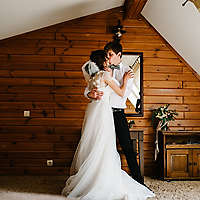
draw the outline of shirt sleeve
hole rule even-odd
[[[135,86],[134,77],[130,79],[128,79],[126,89],[124,95],[124,97],[128,98],[131,97],[131,99],[134,99],[134,102],[133,100],[131,101],[134,105],[135,107],[136,105],[136,101],[139,95],[138,93],[139,93],[136,87]],[[129,72],[127,71],[131,70],[129,66],[125,65],[124,68],[124,72]]]
[[[127,84],[124,95],[126,97],[128,97],[131,92],[133,81],[132,77],[131,79],[128,79]]]
[[[125,96],[130,100],[132,104],[136,107],[137,99],[141,98],[140,97],[139,91],[134,81],[134,78],[132,78],[128,80],[127,85],[125,92]]]

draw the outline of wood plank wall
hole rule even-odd
[[[109,33],[110,25],[116,25],[118,19],[122,19],[121,7],[107,11],[59,24],[4,40],[0,41],[0,175],[5,174],[43,174],[58,175],[67,174],[72,160],[75,149],[80,137],[80,130],[87,102],[83,95],[85,84],[82,74],[81,69],[82,64],[87,61],[91,50],[102,49],[106,42],[111,40],[113,35]],[[132,118],[136,121],[135,129],[144,129],[144,142],[145,174],[150,175],[154,166],[153,157],[153,149],[154,133],[151,124],[151,110],[166,103],[171,103],[171,109],[176,109],[179,114],[178,118],[175,122],[171,123],[171,129],[182,130],[200,130],[200,82],[193,74],[170,49],[167,44],[149,24],[143,19],[132,19],[123,22],[124,28],[127,32],[123,37],[122,42],[125,51],[137,51],[144,53],[144,117],[136,118]],[[48,158],[54,160],[54,167],[49,167],[45,166]],[[22,113],[28,109],[31,113],[31,118],[25,118]],[[123,155],[123,169],[127,169]]]

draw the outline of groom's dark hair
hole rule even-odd
[[[100,70],[103,70],[104,68],[104,63],[106,60],[107,55],[105,51],[103,50],[95,50],[97,51],[92,51],[90,56],[90,60],[95,63],[96,63],[96,64]]]
[[[116,54],[119,54],[117,53],[121,52],[121,57],[122,55],[122,48],[123,50],[122,46],[118,40],[113,40],[115,41],[108,42],[104,47],[104,49],[107,53],[110,49],[111,50]]]

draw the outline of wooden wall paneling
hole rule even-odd
[[[122,19],[123,7],[110,10],[62,23],[0,41],[0,164],[0,174],[20,174],[65,175],[69,173],[69,168],[77,145],[80,138],[80,133],[85,111],[88,101],[83,95],[86,84],[82,75],[81,66],[87,61],[92,50],[103,49],[105,43],[112,39],[112,35],[109,31],[111,26],[116,25],[118,19]],[[124,28],[127,32],[123,36],[121,41],[125,51],[134,51],[143,52],[144,58],[144,117],[137,118],[129,117],[135,121],[134,130],[144,130],[144,151],[145,175],[151,175],[154,164],[154,142],[155,134],[151,122],[152,110],[169,102],[171,109],[176,109],[179,114],[175,122],[170,123],[171,130],[200,130],[200,124],[200,89],[199,80],[194,74],[169,46],[165,40],[142,18],[136,19],[126,19],[122,21]],[[54,159],[54,167],[46,167],[46,159]],[[31,114],[30,118],[24,118],[22,113],[26,110],[30,110]],[[129,171],[125,159],[122,159],[123,170]]]
[[[188,97],[196,96],[200,96],[200,89],[183,89],[185,88],[175,89],[176,88],[171,89],[161,88],[163,89],[158,88],[160,89],[155,89],[145,88],[144,91],[144,95],[147,96],[155,95],[160,96],[190,96]]]
[[[181,126],[185,127],[189,126],[192,127],[190,126],[199,127],[200,119],[191,119],[189,120],[185,119],[183,120],[176,120],[171,122],[170,125],[173,126]]]
[[[183,103],[183,98],[181,97],[176,96],[176,97],[156,96],[145,96],[144,99],[144,103],[161,103],[163,102],[171,104],[179,104]]]
[[[29,55],[33,54],[40,55],[53,55],[54,53],[54,49],[52,48],[44,48],[40,47],[36,48],[29,47],[31,48],[20,47],[22,46],[18,46],[14,47],[1,47],[0,49],[0,53],[3,54],[10,54],[15,55],[13,54]]]
[[[0,118],[13,118],[11,117],[18,118],[24,118],[24,109],[1,109],[0,112]],[[31,114],[31,118],[39,118],[46,117],[44,118],[50,117],[50,118],[54,117],[54,110],[36,110],[32,109],[30,110]],[[46,102],[48,99],[43,100]],[[1,94],[0,96],[1,98]]]
[[[75,102],[79,103],[81,100],[81,102],[85,102],[87,103],[89,102],[82,94],[80,95],[69,95],[71,96],[67,95],[55,95],[55,101],[62,102],[72,102],[76,103]]]
[[[154,58],[148,58],[148,57],[144,59],[144,65],[162,65],[166,66],[166,69],[168,65],[182,66],[183,65],[181,61],[177,58],[176,59],[170,58],[169,59],[165,58],[156,58],[152,57]],[[168,49],[166,45],[166,48],[164,45],[164,48]]]
[[[128,19],[123,19],[123,26],[126,27],[149,27],[149,25],[139,17],[139,18],[130,19],[126,18]],[[130,33],[126,33],[127,36],[128,34],[131,35]],[[124,35],[122,39],[123,39],[125,35]]]
[[[0,109],[21,109],[25,110],[30,109],[43,109],[41,110],[52,108],[50,109],[54,109],[73,110],[79,110],[81,111],[86,109],[87,103],[82,103],[82,102],[78,104],[77,103],[73,103],[57,102],[58,103],[52,102],[18,102],[0,102]]]
[[[0,77],[5,78],[3,77],[10,78],[42,78],[46,80],[48,78],[70,78],[69,80],[73,79],[74,78],[78,78],[83,77],[81,72],[79,71],[67,70],[69,71],[35,71],[15,70],[0,70]],[[84,81],[83,79],[82,82]]]
[[[54,94],[52,93],[61,94],[65,93],[68,94],[83,94],[84,90],[84,86],[79,88],[72,87],[58,86],[54,87],[48,86],[50,87],[41,86],[37,87],[31,86],[1,86],[0,88],[0,92],[1,94],[6,93],[4,94],[13,93],[30,94],[28,93],[35,94],[41,93],[44,94]],[[40,90],[37,89],[39,88]]]
[[[197,81],[198,79],[191,74],[167,74],[151,73],[144,73],[144,80],[162,80],[169,81],[167,80],[172,81],[185,81],[187,80],[192,81]]]
[[[200,110],[200,106],[198,103],[197,105],[191,104],[192,105],[184,104],[179,105],[177,104],[178,105],[172,104],[170,105],[170,109],[174,109],[173,110],[186,112],[189,111],[198,111]],[[155,104],[145,104],[144,106],[144,110],[149,110],[153,111],[152,110],[163,105],[162,103],[157,103]]]
[[[60,126],[64,124],[66,126],[72,126],[81,127],[82,121],[84,120],[80,119],[76,119],[70,118],[71,119],[65,118],[61,119],[57,118],[33,118],[29,117],[31,118],[22,118],[24,119],[18,118],[0,118],[0,125],[31,125],[48,126],[50,124],[54,126]]]
[[[27,39],[33,40],[35,39],[40,40],[44,39],[48,40],[52,40],[55,39],[55,35],[54,32],[48,32],[47,28],[46,31],[40,31],[38,30],[30,32],[20,35],[16,36],[16,38],[20,39],[24,39],[22,40]]]
[[[140,43],[128,42],[130,43],[124,42],[125,43],[121,42],[124,48],[124,51],[130,51],[130,50],[134,51],[138,51],[142,49],[147,51],[149,50],[153,50],[157,49],[166,50],[168,49],[165,44],[149,43],[151,44],[144,42],[145,43]],[[152,61],[149,59],[150,61],[148,62],[151,62],[151,64],[154,59],[152,58],[151,57]],[[173,63],[173,59],[171,62]]]
[[[61,71],[79,71],[80,73],[81,68],[80,64],[76,63],[57,63],[56,62],[55,67],[56,72]]]
[[[176,57],[171,51],[163,50],[158,50],[157,49],[150,51],[151,50],[147,51],[149,50],[144,51],[144,54],[143,54],[145,58],[151,57],[156,58],[176,58]]]
[[[193,82],[188,81],[184,81],[183,83],[183,87],[186,88],[193,88],[198,89],[196,88],[200,89],[200,82],[199,81]]]
[[[200,101],[200,97],[184,97],[184,103],[189,104],[198,104],[199,106]]]
[[[27,74],[29,70],[38,70],[42,71],[43,70],[48,72],[49,71],[54,70],[54,64],[52,63],[27,63],[29,62],[22,63],[24,62],[20,63],[12,63],[6,62],[8,63],[0,63],[0,68],[1,68],[0,72],[2,70],[11,71],[15,70],[19,71],[22,70],[26,70]]]
[[[185,112],[185,119],[199,119],[200,113],[200,112]]]
[[[21,78],[1,78],[0,80],[0,84],[2,85],[11,86],[15,86],[13,85],[20,86],[30,85],[34,86],[32,85],[38,86],[36,85],[47,86],[53,86],[53,84],[54,84],[52,79],[37,79]]]
[[[94,41],[106,41],[104,42],[108,41],[108,36],[109,35],[110,38],[112,38],[112,34],[110,33],[109,32],[108,35],[105,35],[104,33],[98,33],[98,34],[93,32],[91,33],[85,33],[81,32],[77,33],[71,32],[73,33],[68,32],[70,33],[62,32],[57,32],[56,35],[56,40],[59,40],[72,41],[76,40],[81,41],[88,41],[92,39]],[[88,24],[91,21],[87,21]],[[104,22],[103,22],[104,24],[106,23]],[[85,21],[84,23],[86,23]]]
[[[52,55],[54,56],[48,55],[12,55],[10,56],[9,57],[9,62],[13,63],[22,62],[38,63],[39,62],[46,63],[50,62],[51,63],[63,63],[67,62],[76,63],[83,63],[89,57],[85,56],[80,56],[80,58],[78,61],[77,58],[74,56],[58,56]],[[96,48],[102,48],[97,46]],[[93,46],[92,44],[89,45]],[[87,45],[86,43],[85,45]],[[84,48],[83,46],[82,48]]]
[[[168,81],[163,80],[159,81],[155,81],[147,80],[149,81],[144,81],[143,84],[145,88],[182,88],[182,81],[170,81],[166,80]]]
[[[0,62],[3,64],[7,63],[8,59],[8,55],[0,55]]]
[[[160,65],[155,66],[153,65],[147,66],[147,64],[143,70],[144,73],[182,73],[183,71],[183,66],[166,66],[168,67]]]
[[[78,72],[78,74],[73,74],[72,76],[72,73],[65,73],[66,78],[67,76],[70,77],[75,78],[73,79],[59,79],[55,80],[55,86],[69,86],[73,87],[80,86],[78,87],[82,86],[86,86],[86,84],[84,80],[79,78],[82,78],[82,73],[80,76]]]

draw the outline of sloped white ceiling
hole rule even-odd
[[[69,20],[96,13],[102,11],[121,6],[123,5],[125,0],[0,0],[0,39],[3,39],[23,33],[38,29],[59,23]]]
[[[148,1],[143,10],[142,9],[142,14],[147,20],[168,42],[179,54],[200,76],[200,13],[194,5],[189,1],[183,8],[182,4],[186,0],[148,0]]]

